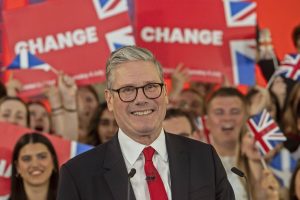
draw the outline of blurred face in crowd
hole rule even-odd
[[[17,162],[17,170],[18,174],[22,177],[24,185],[31,186],[37,186],[48,185],[51,176],[54,168],[53,159],[50,152],[46,146],[47,145],[45,145],[41,143],[30,143],[26,145],[20,150],[20,151]]]
[[[113,113],[108,111],[108,109],[105,109],[102,114],[100,121],[98,125],[98,136],[103,143],[111,139],[116,133],[118,129],[118,126],[116,121],[115,120]]]
[[[241,99],[235,96],[231,96],[227,97],[218,96],[211,100],[208,108],[207,121],[207,127],[212,135],[213,139],[215,145],[222,146],[234,147],[238,142],[240,133],[245,122],[245,117],[246,113],[245,108]]]
[[[95,97],[94,93],[93,93],[88,89],[84,87],[80,88],[79,88],[77,97],[78,101],[78,109],[79,117],[80,121],[84,123],[88,123],[90,120],[92,116],[98,105],[97,97]]]
[[[139,88],[136,98],[130,102],[123,102],[118,95],[118,92],[114,92],[110,90],[105,90],[105,96],[109,110],[113,111],[116,120],[119,126],[129,137],[138,142],[145,144],[156,139],[162,129],[162,122],[165,116],[168,99],[164,85],[161,91],[161,86],[155,87],[151,83],[162,83],[157,68],[153,63],[144,61],[132,61],[119,64],[112,72],[113,82],[112,89],[118,89],[129,86],[140,87],[150,84],[148,90],[157,94],[157,90],[162,92],[160,94],[157,98],[151,99],[147,98],[144,93],[142,88]],[[127,88],[123,92],[135,91]]]
[[[27,126],[27,112],[26,105],[18,100],[10,99],[9,100],[3,101],[1,105],[0,106],[0,121],[7,122],[17,125],[25,127]]]
[[[190,91],[183,91],[178,98],[178,104],[179,108],[187,112],[191,112],[196,116],[200,116],[204,113],[203,106],[203,101],[202,97],[194,92]]]
[[[37,103],[31,103],[33,104],[29,104],[28,109],[29,109],[30,123],[30,128],[41,132],[45,132],[49,133],[50,131],[50,119],[47,110],[41,105]]]
[[[192,138],[192,127],[189,121],[186,117],[182,116],[177,116],[179,117],[174,117],[167,119],[166,118],[163,122],[163,127],[165,131],[171,133],[179,135],[190,138]]]
[[[281,76],[276,76],[272,84],[271,89],[272,92],[277,95],[286,95],[287,86],[284,80]]]

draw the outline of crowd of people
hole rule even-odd
[[[226,81],[220,84],[195,82],[189,81],[188,69],[182,63],[177,66],[172,76],[172,88],[168,93],[168,102],[166,114],[162,124],[165,132],[175,134],[195,140],[211,144],[220,158],[237,200],[248,199],[250,195],[254,200],[267,199],[273,200],[280,199],[300,199],[299,183],[300,185],[299,164],[292,172],[289,185],[282,185],[268,166],[269,162],[279,153],[284,150],[288,150],[292,158],[298,161],[300,156],[300,83],[276,74],[272,76],[267,75],[269,83],[267,87],[257,85],[250,88],[244,94]],[[121,121],[122,115],[117,116],[110,98],[100,99],[99,95],[93,86],[77,86],[74,80],[66,74],[60,72],[57,79],[57,85],[45,89],[44,98],[24,101],[17,96],[21,86],[16,79],[11,78],[5,85],[1,83],[0,92],[0,121],[7,122],[32,129],[32,133],[26,133],[18,141],[13,149],[12,162],[11,189],[10,199],[56,199],[58,183],[59,165],[56,153],[50,141],[40,133],[45,133],[91,145],[96,146],[106,143],[116,137],[120,126],[124,126]],[[252,116],[259,113],[266,108],[283,132],[287,139],[283,144],[278,145],[267,155],[261,155],[253,137],[246,125],[246,121]],[[140,88],[148,99],[147,90],[151,91],[155,87],[164,87],[164,84],[152,85],[142,87],[131,88],[125,87],[123,92],[125,96],[119,96],[122,88],[109,91],[115,93],[124,102],[130,102],[126,95],[135,90],[138,94]],[[293,35],[293,41],[298,52],[300,55],[300,26],[295,28]],[[244,172],[249,182],[231,171],[232,167],[236,167]],[[184,88],[184,84],[188,82],[188,88]],[[107,82],[107,90],[111,86]],[[267,162],[266,167],[261,161]]]

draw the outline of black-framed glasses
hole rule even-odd
[[[129,86],[122,87],[118,89],[110,89],[111,91],[119,93],[118,94],[120,99],[124,102],[131,102],[135,100],[137,96],[138,92],[138,89],[142,88],[142,90],[145,96],[149,99],[155,99],[161,96],[163,85],[164,87],[164,83],[149,83],[147,84],[139,87]]]

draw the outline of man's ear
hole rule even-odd
[[[105,97],[107,104],[108,109],[109,111],[113,111],[113,96],[111,92],[107,89],[105,89],[104,93],[105,91]]]

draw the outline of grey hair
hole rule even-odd
[[[133,46],[125,46],[111,53],[111,54],[106,64],[106,71],[107,89],[111,89],[112,85],[113,77],[112,71],[116,68],[117,65],[128,62],[133,61],[145,61],[153,63],[156,67],[160,77],[161,81],[163,81],[163,71],[161,65],[150,51],[144,48]]]

